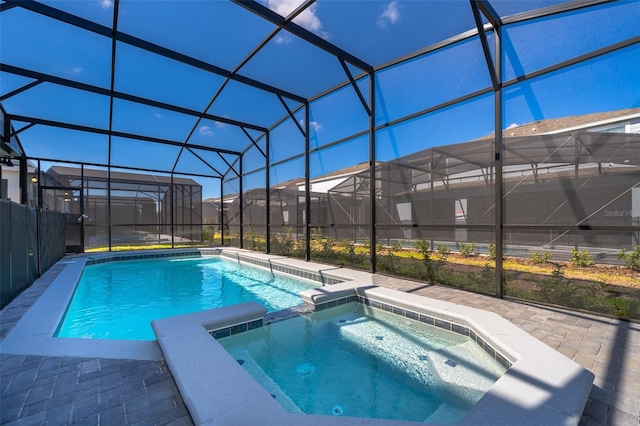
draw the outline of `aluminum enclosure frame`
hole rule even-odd
[[[109,154],[106,166],[110,175],[112,167],[111,156],[112,137],[121,137],[180,147],[180,153],[170,174],[186,175],[175,170],[182,151],[194,149],[217,153],[229,167],[226,171],[220,170],[200,158],[211,170],[211,177],[220,180],[221,201],[224,197],[223,183],[230,175],[239,179],[240,219],[240,247],[243,247],[243,175],[243,157],[246,151],[263,139],[267,142],[264,152],[266,177],[265,182],[267,206],[270,205],[270,170],[275,165],[299,158],[304,160],[305,202],[306,221],[304,225],[306,240],[304,258],[311,259],[310,236],[311,198],[309,157],[312,152],[309,141],[309,104],[327,94],[349,85],[355,90],[369,119],[368,130],[361,135],[369,135],[369,156],[370,196],[373,201],[376,196],[375,180],[376,172],[376,132],[385,128],[484,95],[492,94],[494,101],[494,189],[495,215],[493,227],[497,253],[503,253],[505,221],[503,210],[504,192],[502,178],[504,147],[502,137],[504,125],[504,89],[524,81],[545,75],[640,43],[639,36],[581,55],[507,81],[503,79],[502,34],[503,26],[600,5],[610,1],[572,2],[508,17],[502,17],[492,8],[490,0],[471,0],[469,5],[474,15],[476,28],[385,64],[374,66],[294,23],[293,19],[315,2],[307,1],[285,18],[252,0],[231,0],[238,5],[277,27],[244,58],[236,69],[228,70],[119,31],[118,26],[119,0],[114,1],[113,24],[110,28],[35,1],[6,0],[0,7],[0,13],[18,7],[108,38],[112,42],[110,85],[107,89],[18,67],[0,62],[0,71],[34,79],[35,80],[2,96],[1,102],[46,82],[109,97],[110,106],[108,130],[6,112],[2,142],[4,146],[28,127],[42,125],[106,135],[108,139]],[[492,86],[439,104],[377,126],[374,113],[376,106],[375,76],[380,71],[403,62],[450,46],[473,37],[479,37]],[[118,41],[225,78],[222,88],[214,94],[204,110],[198,111],[116,91],[114,83]],[[343,67],[346,77],[345,82],[313,97],[308,98],[241,75],[238,71],[268,44],[281,31],[286,31],[335,57]],[[197,122],[185,140],[172,140],[114,131],[113,126],[113,105],[115,98],[197,117]],[[272,125],[267,127],[206,113],[215,102],[223,89],[231,80],[274,95],[280,99],[288,114]],[[245,150],[234,150],[191,144],[190,139],[201,119],[213,120],[241,128],[247,137]],[[288,119],[294,120],[304,137],[304,153],[274,162],[270,158],[270,134],[279,124]],[[369,215],[370,249],[370,272],[376,272],[376,237],[377,227],[375,203],[371,203]],[[495,296],[503,296],[503,274],[502,257],[497,255]],[[356,84],[364,78],[369,78],[368,101]],[[270,253],[270,213],[267,209],[266,226],[266,252]],[[295,114],[301,110],[305,117],[303,129],[295,119]],[[487,31],[494,35],[493,55],[487,39]],[[347,63],[362,71],[361,75],[351,75]],[[17,121],[29,124],[15,131],[11,124]],[[322,147],[332,146],[355,137],[351,135]],[[290,109],[284,99],[299,103],[298,108]],[[235,156],[235,162],[229,163],[222,154]],[[22,153],[23,162],[28,158],[47,160]],[[260,133],[260,137],[252,138],[247,129]],[[153,169],[123,167],[117,169],[148,170]],[[640,231],[637,226],[624,229]],[[22,179],[26,181],[26,167],[21,167],[25,170]],[[109,178],[107,194],[111,194]],[[109,250],[113,238],[109,234]],[[488,22],[483,24],[483,15]],[[221,238],[225,242],[224,230]]]

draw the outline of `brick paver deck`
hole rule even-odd
[[[374,283],[412,293],[495,312],[520,327],[548,345],[594,373],[595,377],[594,384],[581,421],[580,425],[621,425],[638,426],[640,415],[640,324],[588,314],[494,298],[449,288],[376,275]]]
[[[152,361],[19,355],[2,353],[2,344],[0,340],[0,424],[21,425],[66,425],[71,424],[94,425],[189,425],[193,424],[173,379],[164,361]],[[27,310],[37,299],[64,267],[58,264],[53,267],[23,293],[0,312],[0,339],[4,338]]]
[[[50,357],[4,354],[0,342],[0,424],[25,425],[49,424],[54,425],[79,424],[102,425],[191,425],[192,421],[164,361],[150,361],[62,357]],[[376,275],[375,280],[377,284],[417,294],[496,312],[594,373],[596,378],[580,425],[623,425],[638,426],[640,414],[640,324],[558,309],[508,301],[448,288]],[[4,337],[59,273],[62,267],[54,266],[14,301],[0,312],[0,339]]]

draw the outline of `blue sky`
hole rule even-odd
[[[293,22],[373,65],[377,66],[474,27],[468,1],[345,1],[319,0]],[[226,1],[189,1],[185,2],[121,0],[118,30],[232,71],[275,27],[237,5]],[[210,108],[206,107],[225,79],[191,66],[154,55],[120,41],[117,45],[115,90],[189,109],[267,127],[287,114],[278,97],[231,80]],[[640,106],[640,83],[636,67],[640,62],[639,44],[620,51],[505,89],[505,127],[542,119]],[[622,1],[552,18],[508,26],[504,34],[504,80],[510,79],[640,35],[640,1]],[[110,85],[111,42],[108,38],[55,22],[18,7],[1,13],[2,63],[25,68],[107,89]],[[379,71],[376,78],[376,124],[381,125],[491,85],[479,41],[470,40],[404,64]],[[240,70],[239,74],[309,98],[347,79],[337,59],[282,30]],[[385,161],[434,146],[456,143],[487,135],[493,131],[493,98],[486,96],[377,132],[377,159]],[[113,129],[183,142],[191,134],[190,143],[227,149],[242,149],[251,142],[236,126],[122,100],[114,100]],[[109,125],[109,97],[44,83],[2,102],[7,112],[107,129]],[[368,118],[352,88],[347,87],[310,105],[311,149],[368,129]],[[35,125],[19,135],[29,155],[78,161],[107,162],[107,137]],[[113,140],[113,164],[161,169],[172,168],[178,148],[119,138]],[[369,159],[363,138],[312,156],[312,176],[321,175]],[[43,2],[106,26],[111,26],[113,4],[107,0]],[[304,139],[290,118],[271,133],[273,162],[302,152]],[[559,1],[502,1],[491,2],[502,16],[555,4]],[[188,153],[178,162],[177,172],[208,173],[212,170]],[[0,76],[0,91],[5,94],[32,81],[3,71]],[[292,0],[268,0],[263,4],[284,16],[300,3]],[[289,168],[284,165],[273,170],[272,182],[283,181],[299,172],[299,160]],[[226,170],[226,164],[218,155],[195,151],[218,170]],[[245,157],[246,168],[259,168],[261,157],[255,148]],[[205,192],[205,196],[216,195],[218,184]],[[368,96],[368,81],[360,82],[364,95]],[[349,68],[356,76],[360,71],[350,64]],[[292,110],[298,103],[286,100]],[[251,137],[258,138],[258,131],[250,131]],[[295,120],[304,121],[299,112]]]

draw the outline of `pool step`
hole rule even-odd
[[[429,348],[429,343],[415,341],[408,333],[394,332],[388,327],[364,317],[358,318],[341,317],[345,322],[336,321],[332,323],[339,328],[339,332],[344,340],[373,355],[406,374],[436,392],[443,400],[451,402],[458,400],[461,404],[474,405],[504,372],[504,368],[486,354],[476,343],[461,336],[451,333],[451,339],[457,342],[443,348],[441,340]],[[439,331],[437,336],[441,337]]]
[[[474,342],[468,341],[457,345],[428,352],[425,360],[429,365],[430,372],[438,377],[438,382],[446,386],[449,391],[468,403],[473,404],[479,400],[482,396],[505,371],[503,367],[493,360],[487,357],[483,350]]]
[[[266,391],[270,393],[281,406],[287,411],[293,413],[300,413],[302,412],[297,406],[289,397],[261,368],[247,351],[243,350],[241,351],[232,351],[231,353],[238,362]]]
[[[468,410],[457,405],[445,402],[440,405],[434,413],[424,420],[425,423],[438,424],[453,425],[459,423],[466,414],[467,414]]]

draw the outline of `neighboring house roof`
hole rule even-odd
[[[329,180],[335,179],[341,177],[347,177],[361,172],[369,169],[369,162],[367,161],[332,172],[310,179],[310,183],[314,183]],[[304,185],[304,181],[302,184]]]
[[[591,133],[586,131],[635,120],[640,120],[640,107],[627,109],[541,120],[504,129],[505,145],[505,157],[502,164],[515,166],[544,163],[550,161],[572,163],[575,159],[575,149],[572,145],[559,149],[563,144],[561,133],[576,132],[585,145],[598,148],[590,153],[581,153],[582,162],[610,162],[621,158],[625,166],[636,165],[632,151],[636,145],[628,142],[640,140],[640,136],[631,134],[599,133]],[[446,169],[441,170],[443,175],[459,174],[490,166],[493,158],[491,145],[494,133],[478,139],[460,143],[431,148],[386,162],[376,162],[376,167],[386,164],[389,168],[404,164],[407,168],[418,170],[421,165],[430,163],[432,153],[449,159]],[[310,184],[319,183],[357,175],[366,177],[370,162],[364,162],[310,179]],[[271,187],[277,189],[297,187],[304,188],[305,182],[303,178],[296,178]],[[342,183],[337,183],[334,188],[338,188]]]
[[[640,119],[640,108],[631,108],[621,110],[602,112],[580,115],[540,120],[521,125],[514,125],[509,127],[503,131],[503,136],[508,137],[527,136],[543,134],[550,134],[580,130],[591,129],[629,120]],[[493,138],[494,133],[492,133],[480,139],[488,139]]]
[[[298,185],[303,184],[304,184],[304,178],[295,178],[288,180],[275,185],[270,186],[275,189],[297,188]]]
[[[112,181],[127,181],[145,183],[171,184],[172,180],[170,176],[155,175],[138,173],[115,171],[111,171],[111,177]],[[76,167],[52,166],[47,172],[52,172],[60,176],[63,176],[79,178],[81,174],[81,169]],[[107,180],[107,171],[94,169],[85,168],[82,172],[85,179]],[[192,179],[177,177],[173,177],[173,184],[183,185],[202,186]]]

